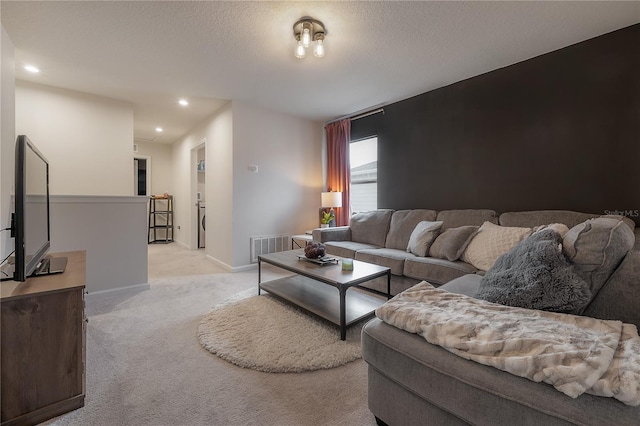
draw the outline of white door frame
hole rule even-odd
[[[206,138],[203,138],[198,145],[191,149],[190,173],[191,179],[191,206],[190,210],[192,227],[189,231],[190,235],[190,241],[189,248],[192,250],[198,250],[198,228],[199,224],[198,215],[198,202],[197,198],[198,186],[198,173],[197,169],[198,157],[198,151],[203,148],[205,149],[205,158],[206,156]]]

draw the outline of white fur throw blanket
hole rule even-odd
[[[629,405],[640,406],[640,339],[635,325],[580,316],[505,306],[437,289],[424,281],[399,294],[376,310],[376,315],[385,322],[408,332],[422,335],[429,343],[438,345],[459,356],[538,382],[544,381],[574,399],[585,392],[600,396],[613,397]]]

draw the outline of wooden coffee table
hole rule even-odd
[[[304,250],[292,250],[258,256],[258,295],[263,290],[339,326],[341,340],[345,340],[347,328],[363,319],[373,315],[375,310],[384,303],[384,299],[363,292],[351,291],[347,298],[347,290],[353,287],[370,290],[360,286],[363,282],[387,276],[387,299],[391,298],[390,289],[391,272],[389,268],[355,260],[353,260],[353,271],[342,271],[340,256],[331,256],[337,258],[339,263],[320,265],[298,258]],[[269,281],[263,283],[261,270],[263,262],[295,273],[295,275]]]

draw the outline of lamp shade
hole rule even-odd
[[[342,207],[342,192],[321,192],[321,207]]]

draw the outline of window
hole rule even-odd
[[[350,157],[351,187],[350,192],[351,206],[351,212],[354,213],[373,210],[377,209],[377,137],[350,142]]]

